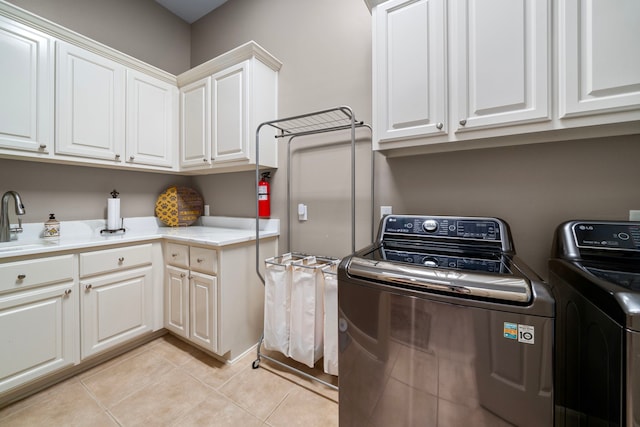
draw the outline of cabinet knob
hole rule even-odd
[[[132,155],[131,157],[130,155],[130,161],[134,161],[135,159],[136,158]]]
[[[436,124],[436,128],[439,130],[442,130],[444,126],[443,123],[440,122]]]
[[[41,144],[40,143],[39,148],[43,150],[46,149],[47,145],[45,144]]]
[[[467,122],[467,120],[465,119],[463,119],[459,121],[459,123],[461,126],[465,126]]]
[[[176,258],[178,255],[178,253],[173,253],[170,255],[174,258]]]
[[[207,162],[208,160],[205,158],[203,158],[203,162]]]
[[[124,261],[124,257],[120,257],[119,259],[118,257],[118,263],[122,264]]]
[[[90,291],[92,288],[92,284],[86,284],[85,286],[85,290],[88,291]]]
[[[64,295],[67,296],[73,291],[71,289],[67,289],[64,291]]]
[[[17,277],[18,280],[21,281],[25,279],[26,277],[26,275],[24,274],[19,274]]]
[[[182,278],[186,277],[186,274],[185,273],[181,273],[180,276]]]
[[[201,263],[205,260],[202,258],[197,258],[197,262],[200,263]]]
[[[115,154],[115,159],[119,160],[120,158],[120,154]]]
[[[193,275],[192,277],[191,275],[187,278],[192,279],[193,279]]]

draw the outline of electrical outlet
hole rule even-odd
[[[640,221],[640,210],[630,210],[629,213],[629,220],[632,221]]]
[[[380,206],[380,216],[381,218],[387,215],[391,215],[392,213],[392,206]]]

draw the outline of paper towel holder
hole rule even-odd
[[[121,222],[121,224],[120,228],[113,229],[107,228],[101,230],[99,234],[105,233],[109,233],[111,234],[122,231],[123,233],[127,231],[125,230],[123,222],[124,222],[124,218],[120,218]],[[118,198],[119,192],[115,189],[110,193],[113,199],[114,199]]]

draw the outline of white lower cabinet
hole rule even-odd
[[[78,350],[78,303],[76,259],[74,255],[66,255],[12,262],[0,265],[0,354],[0,393],[77,363],[79,359]]]
[[[214,353],[221,354],[225,352],[218,343],[218,330],[220,326],[218,304],[217,264],[217,251],[213,249],[203,248],[171,243],[165,245],[166,275],[165,302],[165,327],[169,330]]]
[[[145,244],[126,247],[97,251],[80,254],[80,284],[81,296],[80,301],[81,355],[83,359],[96,354],[151,331],[153,327],[153,291],[152,244]]]
[[[211,350],[216,353],[218,352],[218,338],[217,329],[218,325],[217,316],[218,312],[217,307],[217,277],[196,272],[192,272],[189,281],[190,305],[190,339],[202,346]]]

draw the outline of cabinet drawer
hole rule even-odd
[[[150,264],[152,263],[152,244],[141,245],[91,252],[80,254],[80,276],[83,277],[108,272],[117,271]]]
[[[62,256],[48,257],[0,264],[0,293],[20,290],[43,285],[73,280],[74,276],[74,255],[64,255]]]
[[[217,273],[217,254],[216,250],[196,247],[191,247],[190,252],[190,268],[193,270],[213,274]]]
[[[173,243],[166,243],[165,250],[164,258],[166,264],[188,268],[189,266],[189,247],[185,245]]]

